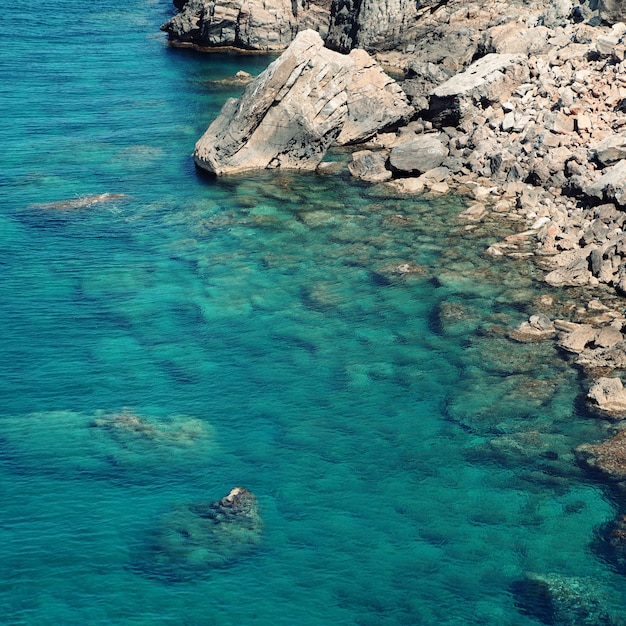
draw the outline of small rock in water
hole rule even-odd
[[[255,550],[262,538],[263,525],[256,496],[246,488],[236,486],[220,501],[181,505],[161,518],[156,535],[147,544],[145,550],[135,561],[135,567],[145,575],[171,581],[187,580],[208,574],[213,568],[225,566]]]
[[[551,320],[544,314],[540,314],[530,316],[529,321],[521,323],[518,327],[509,333],[509,337],[519,342],[526,343],[546,340],[556,336],[556,330]]]
[[[397,263],[395,262],[387,263],[381,266],[374,271],[376,278],[381,279],[386,282],[417,276],[423,276],[427,274],[427,269],[412,261],[406,261],[408,262]]]

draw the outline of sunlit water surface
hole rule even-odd
[[[541,287],[529,265],[485,258],[482,252],[495,235],[486,230],[466,231],[456,216],[464,207],[462,199],[392,198],[379,188],[356,185],[346,177],[269,173],[215,182],[199,177],[189,156],[194,144],[227,98],[241,91],[215,82],[243,69],[258,74],[270,60],[263,56],[203,55],[168,48],[157,27],[172,13],[169,0],[96,1],[38,0],[4,7],[0,54],[1,119],[0,310],[0,621],[4,624],[260,625],[537,624],[513,592],[527,572],[591,579],[614,612],[623,605],[623,583],[590,548],[598,527],[615,515],[615,504],[577,468],[572,452],[576,445],[603,437],[602,424],[579,412],[577,375],[551,345],[522,346],[509,341],[504,333],[534,311]],[[257,545],[218,566],[159,570],[155,540],[169,512],[181,505],[218,500],[239,484],[257,494],[264,524]],[[71,210],[77,199],[106,193],[122,195]],[[404,262],[420,266],[410,275],[395,271]],[[138,427],[125,429],[112,420],[122,415]]]

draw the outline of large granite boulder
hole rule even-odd
[[[318,33],[308,30],[300,32],[289,48],[247,87],[240,99],[227,101],[219,115],[196,145],[194,159],[198,167],[218,175],[268,168],[314,170],[330,146],[335,142],[346,144],[364,140],[380,130],[405,120],[414,111],[400,88],[362,49],[345,55],[326,49]]]
[[[256,50],[283,50],[289,45],[299,30],[313,29],[326,37],[330,16],[330,5],[332,0],[307,0],[303,1],[281,0],[274,0],[270,3],[260,0],[190,0],[174,4],[181,10],[161,27],[174,42],[189,42],[200,46],[213,47],[228,46]]]
[[[173,581],[190,579],[208,574],[213,568],[225,566],[255,550],[262,540],[263,524],[256,497],[250,490],[236,486],[223,498],[218,501],[181,505],[162,516],[157,528],[144,549],[135,559],[136,569],[149,576]]]

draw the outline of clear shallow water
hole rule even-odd
[[[29,9],[7,8],[0,52],[2,167],[0,343],[0,622],[8,624],[518,624],[541,623],[518,608],[512,589],[526,572],[591,578],[612,611],[621,611],[623,579],[609,570],[591,547],[597,527],[615,515],[615,504],[577,469],[570,451],[578,444],[603,437],[602,425],[578,411],[579,380],[551,347],[512,345],[502,333],[536,309],[532,301],[541,294],[531,268],[485,259],[480,253],[493,233],[466,230],[456,220],[462,201],[390,198],[340,177],[264,173],[218,182],[198,177],[189,156],[196,140],[233,90],[213,83],[242,69],[258,73],[269,61],[263,57],[196,54],[167,48],[157,28],[171,13],[170,1],[95,2],[78,13],[74,3],[34,1]],[[257,493],[265,523],[259,547],[223,566],[177,582],[155,574],[149,546],[166,514],[180,504],[217,500],[238,484]],[[76,210],[54,210],[51,204],[106,193],[125,195]],[[143,431],[118,431],[106,420],[122,411],[142,418]],[[399,277],[393,269],[406,261],[420,265],[422,272]]]

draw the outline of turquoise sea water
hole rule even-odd
[[[542,623],[515,596],[519,581],[529,573],[587,579],[610,611],[625,615],[623,581],[592,547],[599,527],[615,515],[618,505],[577,467],[571,451],[579,444],[604,438],[603,425],[585,413],[578,377],[551,345],[524,346],[510,342],[504,333],[536,310],[541,288],[530,265],[486,259],[481,253],[496,235],[484,227],[470,232],[455,217],[464,207],[462,199],[390,198],[378,188],[358,185],[344,177],[266,173],[215,181],[197,175],[190,157],[193,146],[226,99],[240,90],[215,83],[242,68],[256,74],[269,63],[267,56],[202,55],[168,48],[157,27],[171,14],[170,0],[99,0],[79,6],[68,0],[38,1],[5,7],[0,62],[1,136],[0,309],[0,623],[32,625],[76,624],[189,625],[279,624],[440,625],[478,624],[529,625]],[[256,493],[264,523],[257,544],[212,568],[186,554],[164,570],[159,539],[177,507],[220,499],[238,484]],[[403,263],[417,263],[420,272],[399,275],[394,268]]]

